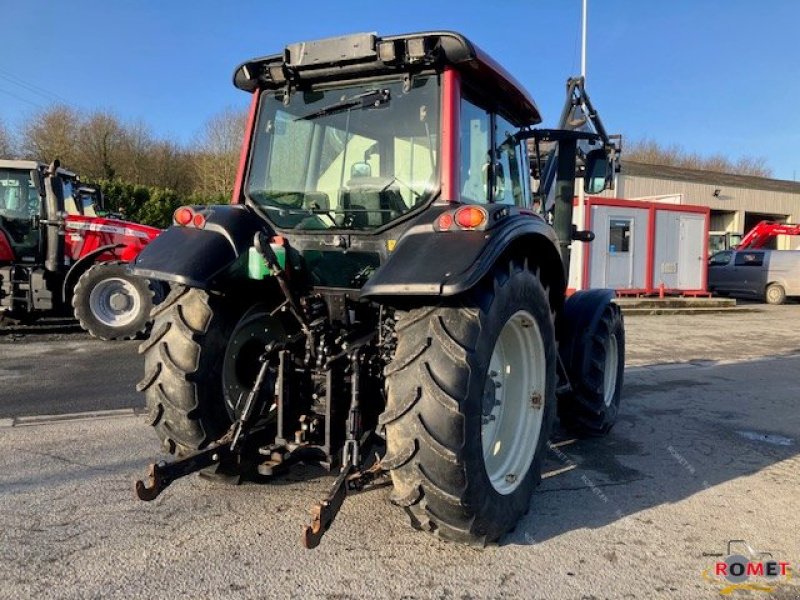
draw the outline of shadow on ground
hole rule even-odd
[[[570,441],[566,432],[559,432],[544,468],[555,476],[545,478],[533,501],[531,512],[505,540],[505,544],[533,544],[578,528],[599,528],[625,517],[665,503],[675,503],[723,483],[768,469],[768,481],[786,485],[796,478],[800,462],[777,464],[798,457],[800,414],[793,406],[800,393],[800,384],[784,375],[798,370],[800,358],[791,357],[732,364],[704,366],[683,365],[662,369],[642,369],[626,376],[620,420],[607,438]]]

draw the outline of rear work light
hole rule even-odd
[[[173,216],[174,222],[178,225],[182,226],[186,226],[190,224],[195,217],[195,213],[191,208],[187,207],[179,207],[175,212]]]
[[[467,229],[474,229],[481,226],[486,220],[486,213],[480,208],[473,206],[467,206],[457,210],[455,214],[455,222],[460,228]]]

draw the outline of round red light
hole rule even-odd
[[[203,228],[206,222],[206,217],[202,214],[198,213],[194,215],[192,222],[195,228]]]
[[[446,212],[441,215],[438,219],[438,225],[439,229],[444,230],[448,230],[452,225],[454,221],[452,214]]]
[[[486,219],[486,214],[479,208],[470,206],[459,209],[455,214],[455,220],[459,227],[467,229],[473,229],[479,227]]]
[[[193,221],[194,213],[191,208],[185,207],[181,207],[176,210],[173,216],[175,223],[181,226],[189,225]]]

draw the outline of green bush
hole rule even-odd
[[[204,196],[195,192],[187,196],[182,196],[173,190],[163,188],[142,186],[116,180],[97,182],[101,188],[105,197],[106,209],[123,215],[126,220],[166,229],[172,222],[172,215],[177,208],[183,205],[199,205],[226,204],[230,201],[228,196]]]

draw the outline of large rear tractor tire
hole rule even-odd
[[[567,365],[573,390],[559,400],[559,414],[561,425],[575,434],[586,436],[602,436],[609,432],[617,421],[623,382],[625,355],[625,337],[623,317],[617,304],[609,303],[592,330],[578,333],[582,336],[571,365]]]
[[[145,374],[137,389],[145,393],[148,419],[168,452],[183,455],[201,449],[224,434],[243,408],[247,395],[252,388],[260,365],[258,360],[268,342],[283,338],[285,334],[280,324],[264,306],[201,290],[180,286],[174,288],[169,295],[153,312],[154,322],[150,337],[140,345],[139,352],[144,355]],[[261,389],[264,394],[274,393],[274,378],[271,374],[271,389]]]
[[[95,264],[80,277],[73,291],[72,302],[74,313],[82,328],[94,337],[104,340],[132,339],[144,335],[150,322],[150,315],[153,308],[161,298],[159,294],[161,288],[150,284],[147,280],[130,274],[124,263],[114,262]]]
[[[546,291],[538,277],[523,261],[499,266],[483,285],[455,303],[400,312],[396,328],[397,348],[393,361],[386,367],[387,407],[379,422],[385,426],[387,451],[382,464],[391,471],[394,486],[393,501],[406,509],[414,527],[431,531],[445,539],[479,545],[495,541],[512,529],[529,508],[532,492],[541,480],[541,465],[555,415],[556,353],[553,320]]]

